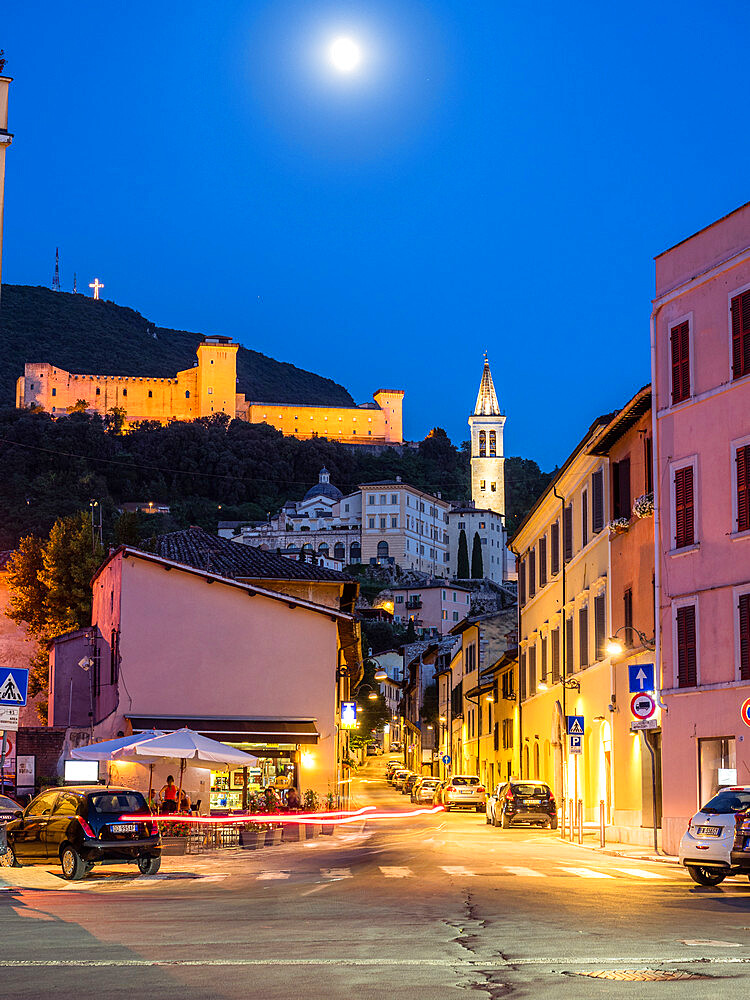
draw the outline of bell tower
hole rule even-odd
[[[471,476],[472,498],[477,508],[485,508],[504,516],[505,508],[503,432],[505,417],[500,411],[488,360],[485,354],[484,366],[474,413],[468,419],[471,435]]]

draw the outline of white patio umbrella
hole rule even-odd
[[[141,733],[94,743],[72,749],[71,754],[74,759],[101,761],[118,759],[126,756],[130,758],[137,757],[137,748],[139,744],[165,734],[160,730],[151,730]],[[154,762],[148,758],[144,761],[149,764],[149,783],[148,800],[150,805],[152,788]]]

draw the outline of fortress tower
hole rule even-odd
[[[474,413],[469,418],[471,437],[471,464],[472,498],[477,508],[485,508],[505,516],[503,429],[506,418],[500,411],[488,360],[485,355],[484,367]]]

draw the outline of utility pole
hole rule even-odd
[[[55,263],[55,267],[54,272],[52,283],[52,290],[59,292],[60,290],[59,259],[59,249],[60,248],[56,247]]]
[[[96,542],[98,537],[99,546],[103,546],[102,519],[102,509],[99,501],[92,499],[89,504],[91,513],[92,549],[92,554],[96,552]]]

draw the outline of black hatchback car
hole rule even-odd
[[[32,800],[19,818],[10,821],[6,827],[8,850],[0,859],[5,865],[47,864],[58,859],[65,879],[74,880],[85,876],[95,864],[136,863],[142,874],[150,875],[158,873],[161,861],[161,838],[156,820],[130,820],[128,816],[149,814],[145,798],[139,791],[120,787],[86,786],[45,791]]]
[[[499,785],[487,803],[487,822],[495,826],[501,826],[506,829],[516,824],[527,824],[547,826],[551,829],[558,829],[557,807],[552,791],[546,783],[534,780],[525,781],[516,780]]]

